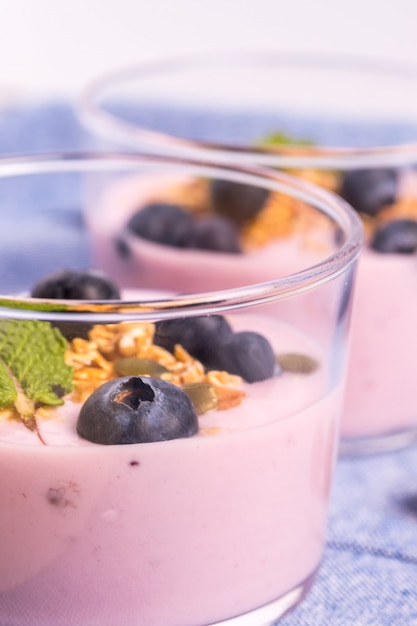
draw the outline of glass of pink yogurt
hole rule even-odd
[[[359,265],[345,406],[341,426],[342,439],[341,452],[353,454],[389,450],[415,442],[417,438],[417,417],[414,368],[415,342],[415,319],[417,312],[417,67],[381,60],[289,52],[249,52],[194,56],[128,68],[98,79],[86,89],[81,102],[81,117],[98,138],[131,148],[186,156],[203,154],[205,159],[240,164],[252,164],[284,169],[332,190],[344,197],[360,214],[366,230],[366,244]],[[264,265],[267,277],[275,252],[279,260],[281,247],[269,244]],[[242,261],[242,280],[248,271],[249,259]]]
[[[41,155],[0,160],[1,230],[0,331],[0,623],[9,626],[188,626],[270,624],[300,601],[310,588],[320,563],[325,537],[328,502],[338,445],[353,278],[362,240],[362,227],[356,214],[338,197],[284,174],[209,165],[189,160],[103,153],[95,155]],[[166,181],[232,180],[298,202],[309,217],[302,230],[292,229],[282,261],[292,271],[278,270],[276,279],[218,291],[201,289],[189,295],[154,284],[117,284],[122,275],[107,275],[94,268],[87,230],[81,219],[103,205],[114,192],[143,180],[146,190],[155,179]],[[173,272],[170,256],[162,251],[160,272]]]

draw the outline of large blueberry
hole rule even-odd
[[[95,270],[79,271],[65,269],[47,275],[42,279],[32,288],[31,296],[37,298],[53,299],[76,300],[117,300],[121,298],[119,289],[107,276]],[[93,325],[82,322],[67,322],[54,322],[53,325],[60,330],[69,341],[76,337],[88,338],[88,333]]]
[[[217,315],[174,319],[157,322],[155,332],[154,343],[172,352],[176,344],[180,344],[195,358],[199,360],[205,365],[207,369],[218,369],[218,356],[222,349],[222,345],[227,342],[233,333],[231,326],[223,316]]]
[[[64,269],[59,271],[49,274],[39,281],[32,289],[31,296],[36,298],[57,299],[84,300],[101,300],[120,299],[120,292],[118,287],[106,276],[100,272],[95,270],[78,271],[68,269]]]
[[[361,169],[348,171],[344,174],[339,192],[341,196],[359,212],[369,215],[374,216],[384,207],[393,203],[397,195],[398,177],[398,170],[390,168],[378,168],[376,169]]]
[[[273,376],[277,367],[275,354],[269,341],[261,334],[251,331],[244,331],[235,333],[230,337],[228,342],[224,344],[219,352],[219,361],[220,369],[223,369],[232,374],[239,375],[247,382],[251,383],[261,381],[269,378]]]
[[[107,445],[141,443],[163,441],[194,436],[198,430],[198,419],[192,403],[186,393],[176,386],[163,380],[145,377],[132,376],[114,379],[105,383],[89,396],[81,408],[77,424],[77,432],[83,438],[95,443]]]
[[[160,202],[155,202],[145,206],[132,215],[127,224],[128,230],[134,234],[154,242],[176,247],[184,247],[189,239],[193,226],[194,219],[190,213],[179,205]]]
[[[410,219],[399,219],[388,222],[376,229],[369,245],[373,249],[378,252],[383,253],[413,254],[417,252],[417,221]]]
[[[211,181],[209,190],[211,207],[217,213],[230,219],[239,225],[245,224],[257,216],[264,206],[269,196],[269,190],[258,186],[219,179],[215,179]]]
[[[206,250],[229,253],[240,253],[241,249],[239,241],[239,234],[236,225],[228,219],[218,215],[210,215],[196,219],[192,230],[186,243],[187,247]]]

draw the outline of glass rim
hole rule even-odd
[[[252,147],[187,139],[152,130],[124,121],[116,115],[102,109],[99,103],[100,96],[107,89],[119,86],[129,80],[199,68],[223,67],[228,63],[234,64],[243,62],[273,66],[279,63],[298,66],[371,72],[386,76],[410,78],[417,82],[417,66],[411,63],[378,58],[341,54],[332,55],[318,52],[274,51],[227,51],[220,53],[205,53],[146,62],[120,68],[97,77],[87,84],[81,94],[78,103],[79,118],[85,127],[103,137],[129,146],[148,150],[153,153],[161,153],[197,158],[204,152],[204,158],[218,162],[225,161],[240,164],[255,164],[260,166],[306,168],[334,168],[353,169],[359,167],[382,167],[408,164],[413,158],[417,161],[417,142],[403,143],[365,148],[349,147],[308,146],[262,147]]]
[[[345,240],[338,249],[320,262],[303,270],[275,280],[224,290],[137,300],[62,300],[34,298],[27,296],[0,294],[0,318],[31,319],[55,321],[76,321],[104,323],[158,319],[217,313],[278,300],[306,292],[344,273],[358,259],[364,239],[363,227],[359,216],[346,202],[336,195],[317,186],[282,172],[251,167],[238,167],[223,163],[219,164],[192,159],[123,152],[66,152],[62,153],[43,153],[0,158],[0,180],[20,176],[42,174],[120,171],[146,164],[168,166],[220,175],[227,179],[234,174],[238,174],[237,180],[290,194],[303,199],[335,221],[345,234]]]

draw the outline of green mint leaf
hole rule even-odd
[[[0,300],[0,306],[3,308],[8,308],[24,310],[49,311],[64,311],[69,310],[70,306],[63,304],[59,304],[55,302],[35,302],[31,299],[19,299],[15,297],[5,297],[3,296]]]
[[[29,429],[34,430],[36,425],[34,414],[37,407],[42,404],[51,405],[58,405],[63,403],[62,397],[72,389],[72,368],[66,364],[64,358],[67,342],[58,329],[52,327],[48,322],[25,320],[6,320],[0,320],[0,407],[6,408],[14,405],[22,420]]]
[[[9,406],[13,404],[17,397],[17,393],[16,388],[10,376],[10,372],[3,362],[0,360],[0,406],[4,408]]]
[[[304,139],[300,139],[294,138],[281,132],[275,132],[268,135],[256,143],[260,147],[277,147],[284,146],[313,146],[314,142]]]

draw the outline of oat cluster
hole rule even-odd
[[[174,354],[153,343],[155,328],[154,323],[132,323],[124,322],[119,324],[95,325],[89,333],[89,339],[75,338],[69,345],[65,357],[66,363],[74,368],[74,389],[70,398],[76,402],[84,402],[91,393],[105,382],[119,375],[115,367],[119,359],[131,357],[153,361],[167,370],[160,374],[159,377],[180,387],[192,383],[207,383],[213,387],[217,396],[217,409],[224,410],[240,404],[245,396],[241,377],[222,371],[206,371],[201,362],[194,358],[180,345],[175,345]]]

